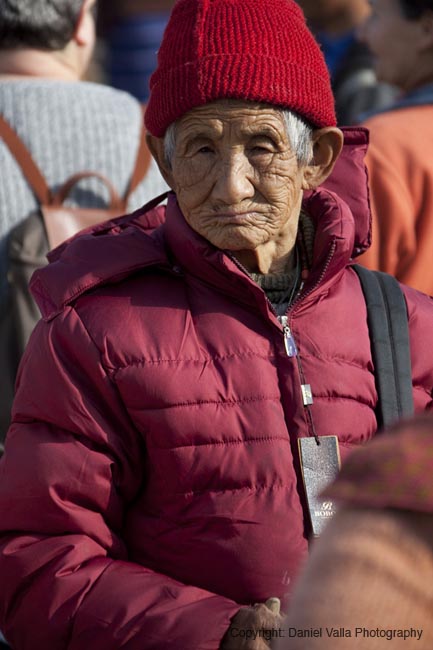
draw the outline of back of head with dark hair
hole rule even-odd
[[[0,50],[9,49],[32,48],[49,51],[63,49],[73,36],[84,0],[0,0]]]
[[[433,0],[399,0],[403,14],[408,20],[417,19],[426,11],[429,10],[433,11]]]

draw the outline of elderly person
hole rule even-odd
[[[144,231],[159,199],[132,215],[99,227],[52,252],[50,265],[35,276],[32,285],[43,313],[21,365],[11,427],[0,467],[0,626],[15,649],[37,648],[110,650],[263,649],[282,624],[280,616],[264,604],[269,597],[279,597],[286,612],[294,580],[306,557],[311,530],[297,444],[313,443],[314,456],[339,440],[341,456],[375,434],[377,397],[363,294],[350,262],[369,242],[369,213],[362,160],[366,137],[362,130],[349,131],[343,148],[343,133],[336,128],[332,94],[324,60],[297,4],[287,0],[178,0],[161,45],[146,116],[151,149],[171,189],[164,224],[150,235]],[[430,298],[405,288],[411,328],[414,399],[417,411],[431,406],[433,363],[430,341],[433,313]]]

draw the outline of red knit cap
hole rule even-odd
[[[150,99],[147,107],[145,121],[148,132],[161,138],[169,125],[191,109],[219,99],[233,98],[266,103],[293,110],[318,127],[335,125],[336,121],[329,75],[321,50],[306,25],[302,10],[293,0],[178,0],[173,9],[158,55],[158,66],[150,81]]]

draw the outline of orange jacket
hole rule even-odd
[[[378,114],[366,120],[364,125],[370,130],[370,145],[366,160],[369,172],[373,226],[372,247],[358,260],[367,267],[388,272],[396,276],[400,281],[431,295],[433,294],[433,157],[430,152],[433,141],[433,103],[393,110]]]

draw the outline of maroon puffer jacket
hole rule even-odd
[[[140,226],[147,217],[139,213],[74,240],[52,256],[52,263],[35,277],[33,287],[45,316],[33,335],[21,367],[12,423],[0,469],[0,627],[17,650],[51,648],[55,650],[216,650],[238,606],[289,593],[306,553],[308,528],[296,449],[297,437],[311,434],[302,401],[298,363],[286,355],[281,326],[261,289],[224,253],[214,248],[188,227],[171,195],[165,224],[150,236]],[[358,280],[349,265],[354,250],[361,250],[368,239],[368,215],[362,187],[366,179],[357,175],[361,132],[349,144],[341,168],[359,219],[356,226],[348,205],[327,189],[311,194],[304,204],[317,226],[313,267],[303,295],[288,313],[306,381],[314,392],[313,417],[318,435],[338,434],[343,457],[350,448],[374,435],[376,394],[364,302]],[[407,288],[411,332],[415,403],[418,411],[430,406],[433,381],[433,306],[429,298]]]

